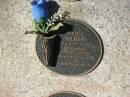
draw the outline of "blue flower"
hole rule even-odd
[[[47,19],[48,17],[47,3],[47,1],[45,0],[34,0],[31,2],[32,6],[32,13],[33,19],[37,20],[35,21],[40,21],[41,18]]]

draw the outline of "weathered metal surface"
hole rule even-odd
[[[71,92],[62,92],[60,93],[56,93],[49,96],[50,97],[86,97],[82,95],[77,93]]]
[[[46,67],[49,68],[51,70],[60,74],[69,75],[78,75],[85,74],[91,71],[96,68],[100,61],[102,57],[103,53],[103,48],[101,40],[99,36],[95,30],[93,28],[86,24],[77,20],[69,19],[71,20],[67,20],[64,22],[65,26],[60,31],[60,35],[56,37],[53,39],[49,40],[51,44],[53,44],[51,48],[52,48],[51,57],[49,63],[50,65]],[[45,62],[45,58],[44,56],[45,54],[44,50],[43,37],[39,35],[37,38],[36,43],[36,50],[39,58],[44,65]]]

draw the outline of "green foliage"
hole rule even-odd
[[[40,21],[33,20],[32,25],[33,23],[34,29],[35,27],[36,34],[47,34],[53,31],[59,30],[58,29],[62,26],[64,25],[59,21],[59,16],[56,14],[54,15],[47,20],[46,20],[43,18],[40,19]]]

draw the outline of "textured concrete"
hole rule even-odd
[[[104,55],[103,59],[101,63],[94,71],[87,75],[78,77],[69,77],[56,74],[52,72],[43,66],[39,60],[36,54],[35,49],[35,42],[36,36],[32,35],[25,35],[24,32],[32,29],[31,24],[31,13],[29,4],[27,4],[26,0],[0,0],[0,97],[45,97],[49,94],[58,91],[74,91],[83,94],[87,97],[130,97],[130,17],[130,2],[127,0],[82,0],[81,2],[77,2],[69,3],[61,1],[59,2],[62,10],[69,10],[73,18],[79,19],[86,22],[95,28],[102,38],[104,43]]]

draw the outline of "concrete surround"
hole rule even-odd
[[[60,0],[56,2],[60,4],[62,11],[67,10],[71,11],[71,17],[81,20],[89,24],[98,32],[102,39],[104,44],[104,56],[102,61],[98,67],[92,72],[87,75],[78,77],[71,77],[59,75],[52,72],[42,65],[38,58],[36,54],[35,48],[35,44],[36,36],[34,35],[25,35],[24,32],[28,30],[32,30],[31,21],[31,10],[29,5],[26,0],[0,0],[0,97],[45,97],[51,93],[58,91],[74,91],[82,94],[88,97],[130,97],[130,17],[130,4],[129,0],[84,0],[76,2],[64,2]]]

